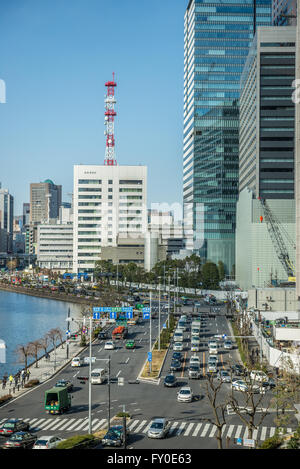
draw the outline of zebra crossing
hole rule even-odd
[[[39,418],[28,419],[30,418],[21,419],[30,424],[29,431],[56,432],[81,432],[88,431],[89,427],[89,423],[88,418],[67,418],[56,417],[52,418]],[[216,437],[217,427],[210,423],[202,422],[204,423],[184,421],[175,421],[170,424],[169,436],[195,437],[202,438],[211,438]],[[229,424],[225,424],[222,430],[222,437],[227,438],[248,438],[248,429],[245,425]],[[151,420],[141,419],[132,419],[127,425],[128,433],[139,433],[146,434],[150,425]],[[261,426],[259,429],[254,430],[253,438],[262,441],[274,435],[276,427]],[[92,421],[92,431],[95,432],[107,428],[107,419],[94,418]],[[7,419],[1,419],[0,426],[4,424]],[[291,427],[286,430],[292,432]]]

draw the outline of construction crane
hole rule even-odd
[[[283,229],[280,225],[279,221],[273,213],[270,208],[265,199],[258,197],[261,203],[265,219],[270,236],[278,258],[287,274],[289,281],[295,281],[295,274],[296,270],[289,256],[282,234]],[[291,242],[294,249],[296,248],[295,244],[290,238],[290,242]],[[263,221],[263,217],[261,215],[260,219],[261,223]],[[285,234],[287,235],[287,231]]]

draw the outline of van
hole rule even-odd
[[[173,340],[174,338],[174,342],[183,342],[183,332],[180,330],[176,330],[174,333]]]
[[[201,324],[200,321],[192,321],[192,326],[191,324],[192,329],[195,328],[201,329],[199,328],[201,328]]]
[[[101,384],[105,381],[106,377],[106,374],[105,369],[99,368],[101,369],[96,369],[92,370],[91,375],[91,384]]]
[[[177,327],[178,331],[179,330],[185,331],[186,329],[186,322],[181,320],[179,320]]]
[[[218,352],[218,347],[217,343],[210,343],[209,346],[209,354],[217,354]]]

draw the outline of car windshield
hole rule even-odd
[[[46,446],[48,444],[48,440],[37,440],[35,444],[36,445],[42,446]]]
[[[195,371],[199,370],[199,366],[193,365],[189,368],[194,371]]]
[[[163,427],[163,423],[161,422],[154,422],[152,423],[150,428],[153,429],[162,429]]]
[[[3,427],[4,428],[14,428],[15,423],[9,422],[8,422],[4,424]]]
[[[13,436],[12,434],[11,440],[20,441],[24,439],[26,435],[24,434],[14,434]]]
[[[185,390],[181,390],[180,393],[183,394],[187,395],[190,394],[190,390],[184,389]]]
[[[100,373],[92,372],[91,375],[93,377],[99,377],[100,375]]]
[[[169,376],[166,376],[165,380],[168,381],[174,381],[175,379],[176,378],[172,375],[167,375]]]

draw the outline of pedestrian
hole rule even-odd
[[[14,379],[12,375],[10,373],[9,379],[9,383],[11,386],[13,382],[13,378]]]
[[[50,358],[50,356],[48,352],[46,352],[45,356],[46,360],[49,360]]]
[[[30,376],[30,372],[28,368],[26,372],[27,381],[28,381]]]

